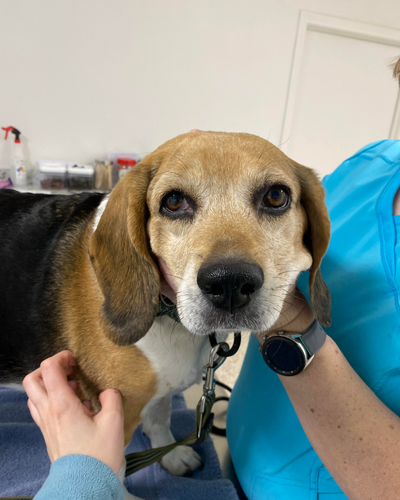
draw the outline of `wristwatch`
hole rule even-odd
[[[272,370],[281,375],[288,376],[293,376],[298,374],[305,370],[312,360],[317,351],[322,347],[326,339],[326,333],[316,319],[310,326],[310,327],[300,334],[288,335],[283,332],[269,337],[264,337],[264,343],[258,347],[265,362]]]

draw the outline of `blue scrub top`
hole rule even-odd
[[[322,274],[332,294],[332,326],[326,331],[336,342],[351,365],[363,380],[390,409],[400,416],[400,309],[399,298],[400,276],[400,216],[393,216],[393,198],[400,185],[400,141],[385,140],[367,146],[345,162],[323,181],[326,191],[326,201],[331,220],[332,236],[329,248],[321,266]],[[289,399],[276,374],[267,367],[258,351],[258,341],[252,336],[241,373],[233,391],[229,406],[227,432],[232,459],[240,482],[249,500],[342,500],[346,498],[313,449],[302,428]],[[302,275],[298,283],[304,292],[307,288],[307,275]]]

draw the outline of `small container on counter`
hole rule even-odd
[[[126,176],[126,175],[133,166],[137,163],[135,159],[125,158],[118,158],[117,161],[118,174],[119,180]]]
[[[124,165],[118,164],[118,160],[135,160],[136,164],[139,161],[140,155],[136,153],[130,152],[122,152],[112,151],[108,153],[108,160],[113,163],[112,180],[113,188],[117,184],[120,179],[120,167],[123,167],[121,174],[125,174],[128,169],[129,165]],[[140,150],[136,145],[134,149]]]
[[[72,164],[67,166],[68,182],[68,188],[71,190],[89,190],[93,189],[94,185],[94,167],[89,165]]]
[[[113,165],[111,161],[103,161],[95,160],[95,189],[111,190],[113,186],[113,181],[112,177],[113,171]]]
[[[65,162],[60,161],[56,161],[40,160],[39,163],[40,185],[42,189],[67,189],[67,167]]]

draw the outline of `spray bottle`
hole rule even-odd
[[[3,159],[1,159],[0,164],[0,189],[5,188],[10,188],[14,185],[13,184],[10,177],[10,169],[8,165],[7,166],[3,165]]]
[[[20,140],[20,136],[21,132],[14,127],[10,126],[11,127],[2,128],[5,132],[5,140],[7,140],[9,131],[10,132],[15,135],[14,146],[14,167],[13,169],[15,177],[15,182],[16,186],[21,186],[26,185],[27,181],[26,164],[22,145]]]

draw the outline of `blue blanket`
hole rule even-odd
[[[49,472],[50,464],[41,432],[31,418],[27,405],[27,397],[25,393],[5,388],[0,388],[0,496],[33,496],[39,491]],[[191,478],[172,476],[157,463],[133,474],[126,479],[125,485],[131,493],[146,500],[187,500],[208,500],[218,498],[218,500],[238,500],[237,493],[230,481],[223,479],[217,455],[210,437],[197,450],[205,465],[203,470],[196,470]],[[182,395],[173,398],[172,431],[177,441],[191,432],[195,426],[195,412],[187,409]],[[151,443],[138,427],[127,450],[128,453],[149,448]]]

